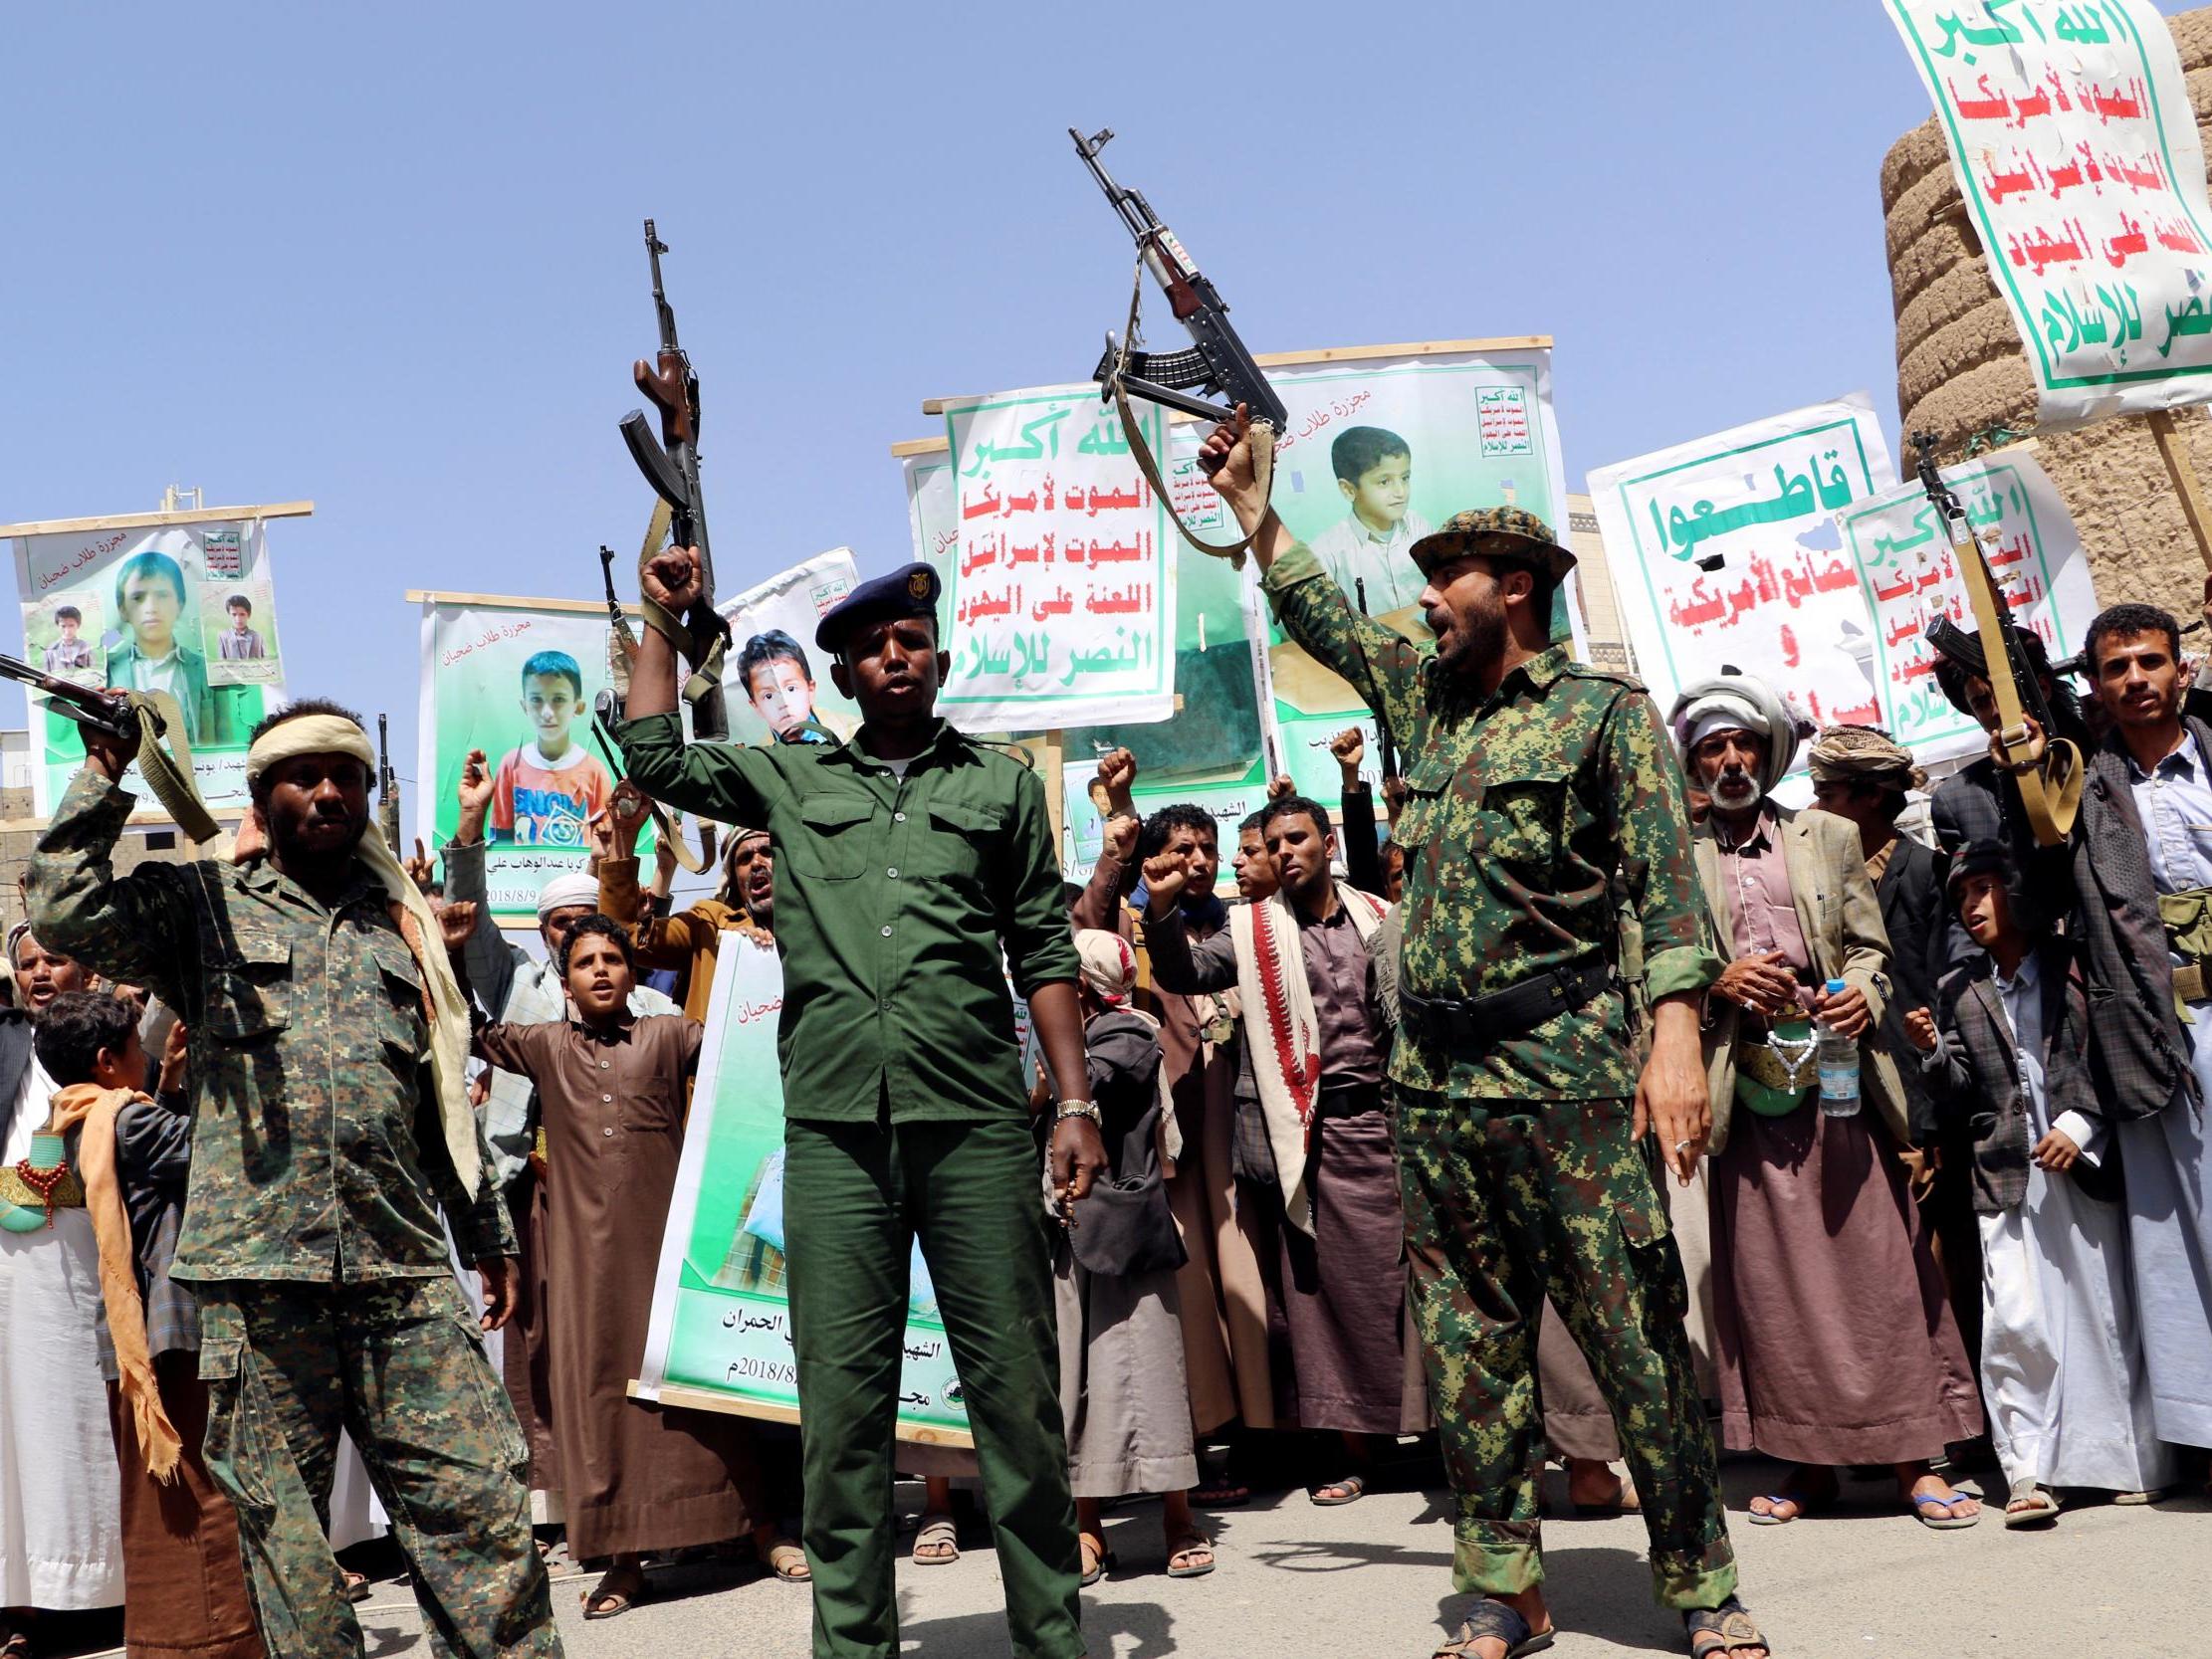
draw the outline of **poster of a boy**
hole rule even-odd
[[[805,652],[791,635],[780,629],[773,629],[751,636],[739,658],[739,674],[752,708],[778,741],[813,719],[815,684]]]
[[[522,706],[534,728],[534,739],[507,752],[497,768],[489,838],[492,842],[582,849],[587,845],[586,825],[608,804],[613,786],[605,768],[569,730],[583,704],[582,677],[576,659],[563,651],[546,650],[527,658],[521,672]]]
[[[243,592],[232,592],[225,601],[227,626],[219,641],[220,657],[230,660],[261,660],[267,655],[262,635],[252,626],[253,606],[250,597]]]
[[[80,637],[83,621],[81,609],[73,604],[64,604],[53,610],[57,638],[44,649],[44,669],[50,675],[65,676],[94,667],[94,648],[91,642]]]
[[[1413,467],[1410,444],[1396,432],[1375,426],[1354,426],[1342,431],[1333,442],[1330,460],[1339,491],[1350,509],[1345,518],[1314,536],[1309,546],[1348,598],[1357,598],[1356,581],[1364,581],[1368,612],[1376,617],[1417,605],[1426,580],[1406,554],[1412,543],[1431,532],[1430,522],[1409,509]]]

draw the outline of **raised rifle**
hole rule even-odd
[[[208,842],[219,829],[196,790],[182,713],[174,698],[166,693],[129,693],[91,689],[49,674],[17,658],[0,653],[0,677],[10,678],[45,697],[48,710],[78,725],[123,742],[136,742],[138,772],[170,817],[194,842]],[[173,753],[161,749],[165,737]]]
[[[697,446],[700,412],[699,379],[679,341],[673,311],[665,297],[659,257],[669,249],[657,238],[654,220],[644,220],[659,340],[657,358],[635,360],[634,382],[659,410],[661,434],[656,442],[642,410],[633,410],[622,419],[619,428],[636,465],[670,511],[672,543],[697,549],[702,590],[680,622],[646,601],[646,623],[678,645],[693,670],[683,695],[693,708],[693,733],[708,740],[726,740],[729,728],[721,684],[722,662],[731,640],[729,623],[714,610],[714,580]]]
[[[1102,385],[1101,401],[1112,398],[1139,466],[1163,503],[1173,503],[1127,401],[1131,395],[1216,423],[1232,420],[1236,404],[1245,404],[1251,418],[1255,476],[1263,491],[1271,484],[1274,439],[1287,425],[1287,410],[1228,321],[1226,304],[1139,192],[1117,184],[1100,164],[1099,153],[1115,134],[1106,128],[1088,138],[1071,126],[1076,150],[1137,244],[1138,260],[1127,322],[1120,338],[1111,333],[1093,377]],[[1187,351],[1164,353],[1141,351],[1140,312],[1144,272],[1156,279],[1194,343]],[[1176,518],[1185,539],[1201,551],[1239,560],[1251,537],[1224,547],[1198,540]],[[1214,404],[1192,394],[1194,389],[1216,393],[1222,401]]]
[[[1976,635],[2001,724],[1996,737],[2018,786],[2024,810],[2037,843],[2046,847],[2064,844],[2076,820],[2084,781],[2084,761],[2077,744],[2054,731],[2052,713],[1980,545],[1953,491],[1940,477],[1934,457],[1935,435],[1921,432],[1912,437],[1918,451],[1917,472],[1923,490],[1940,515],[1975,619]],[[1926,624],[1925,637],[1940,652],[1963,641],[1965,633],[1940,612]],[[2038,756],[2026,719],[2032,719],[2043,734],[2044,751]]]
[[[385,840],[394,857],[401,858],[400,791],[399,781],[388,757],[388,724],[386,715],[378,714],[378,764],[379,824]]]

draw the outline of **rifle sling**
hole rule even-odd
[[[1131,307],[1121,342],[1121,352],[1108,381],[1126,437],[1142,473],[1186,542],[1195,549],[1212,556],[1229,559],[1234,567],[1242,569],[1245,551],[1252,546],[1259,528],[1229,544],[1216,544],[1200,539],[1184,522],[1131,408],[1123,380],[1131,355],[1131,342],[1137,334],[1145,269],[1141,254],[1134,275]],[[1250,426],[1255,484],[1264,500],[1270,495],[1276,434],[1270,421],[1254,420]]]
[[[213,840],[220,830],[196,790],[182,712],[170,694],[130,692],[126,700],[138,723],[139,740],[136,758],[142,778],[173,822],[197,844]],[[174,755],[162,746],[159,736],[164,726],[174,746]]]

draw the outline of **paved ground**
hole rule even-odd
[[[2206,1564],[2212,1561],[2212,1502],[2180,1498],[2151,1509],[2070,1510],[2051,1533],[2005,1533],[1992,1516],[1970,1532],[1930,1533],[1887,1505],[1888,1482],[1848,1485],[1842,1511],[1775,1529],[1743,1525],[1742,1504],[1770,1475],[1757,1461],[1731,1460],[1725,1469],[1747,1599],[1789,1659],[1919,1659],[1955,1655],[2008,1659],[2079,1650],[2129,1659],[2201,1659],[2212,1650]],[[1219,1570],[1206,1579],[1167,1581],[1157,1507],[1138,1505],[1107,1519],[1120,1569],[1082,1597],[1093,1659],[1161,1659],[1170,1654],[1266,1659],[1424,1659],[1459,1601],[1448,1594],[1449,1540],[1440,1493],[1381,1492],[1345,1509],[1316,1509],[1295,1494],[1217,1514]],[[808,1594],[744,1568],[688,1567],[656,1570],[654,1599],[616,1620],[582,1623],[577,1594],[593,1580],[558,1557],[555,1598],[567,1651],[575,1659],[808,1659]],[[1546,1524],[1553,1606],[1562,1628],[1556,1659],[1682,1652],[1678,1623],[1649,1601],[1639,1522],[1562,1520]],[[1007,1653],[997,1571],[990,1550],[974,1547],[951,1567],[898,1567],[904,1656],[908,1659],[998,1659]],[[369,1659],[428,1655],[412,1599],[401,1581],[381,1581],[361,1612]]]

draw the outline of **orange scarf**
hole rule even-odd
[[[90,1083],[65,1087],[54,1096],[47,1130],[58,1135],[79,1127],[78,1169],[98,1242],[101,1282],[108,1324],[115,1354],[121,1394],[129,1410],[148,1471],[160,1482],[175,1481],[182,1440],[162,1408],[148,1350],[143,1303],[136,1284],[132,1237],[115,1166],[115,1120],[122,1106],[148,1097],[130,1091],[102,1089]]]

